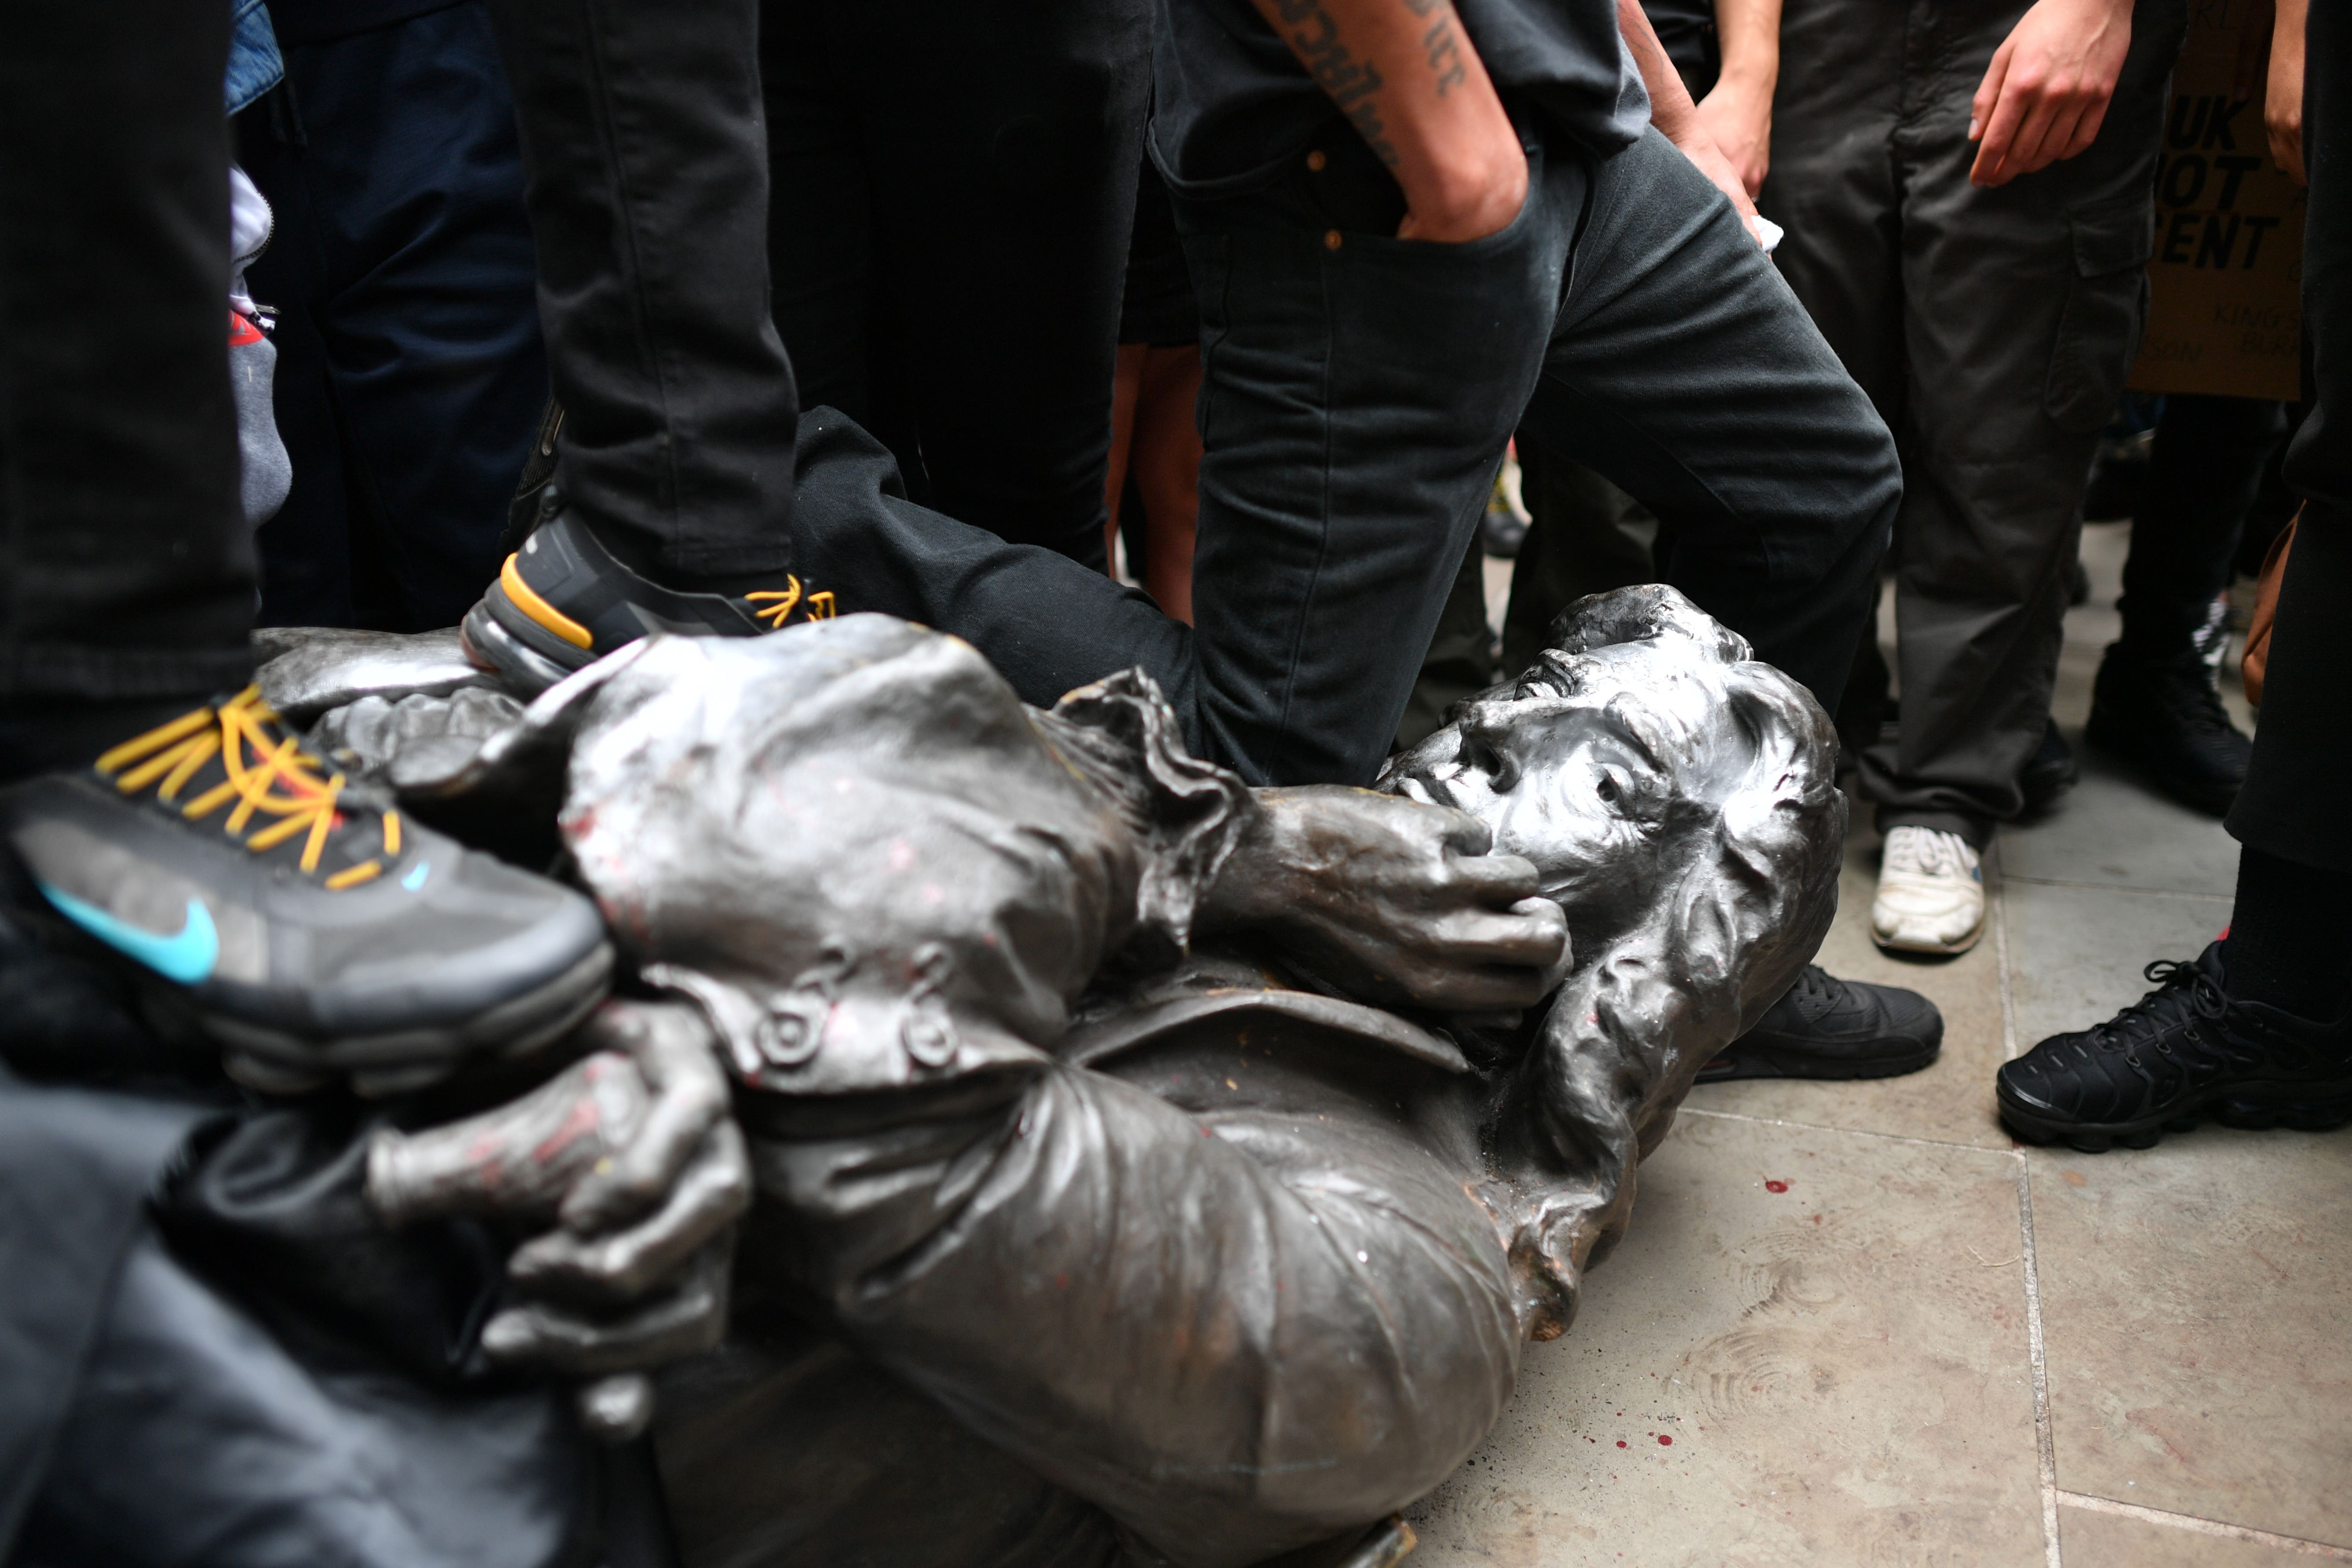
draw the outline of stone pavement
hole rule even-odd
[[[1850,839],[1841,914],[1821,961],[1840,976],[1909,985],[1934,997],[1948,1019],[1942,1059],[1918,1076],[1861,1085],[1748,1083],[1701,1088],[1643,1177],[1630,1236],[1591,1276],[1581,1318],[1563,1339],[1528,1347],[1515,1404],[1473,1461],[1408,1513],[1423,1540],[1409,1568],[1906,1564],[2277,1568],[2314,1559],[2352,1562],[2352,1133],[2242,1132],[2209,1127],[2144,1150],[2090,1156],[2016,1146],[1994,1120],[1992,1071],[2047,1034],[2095,1022],[2141,993],[2147,961],[2193,955],[2227,923],[2237,853],[2217,823],[2168,804],[2087,753],[2081,784],[2045,821],[2004,832],[1987,863],[1993,927],[1976,951],[1954,960],[1909,962],[1878,952],[1866,930],[1878,841],[1864,816]],[[2093,600],[2070,616],[2056,713],[2078,746],[2097,657],[2108,639],[2127,529],[2105,524],[2085,531]]]

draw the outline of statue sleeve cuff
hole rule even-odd
[[[1158,967],[1177,959],[1189,944],[1195,911],[1234,846],[1260,809],[1252,793],[1235,774],[1186,752],[1178,721],[1153,679],[1140,668],[1129,668],[1069,692],[1048,712],[1036,712],[1034,719],[1050,744],[1080,777],[1105,797],[1134,833],[1143,852],[1135,900],[1134,930],[1119,957],[1128,963]]]

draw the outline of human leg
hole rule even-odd
[[[1532,380],[1559,292],[1586,174],[1580,158],[1532,153],[1530,194],[1519,217],[1499,233],[1460,247],[1394,239],[1402,195],[1360,140],[1335,122],[1334,133],[1251,195],[1215,198],[1176,193],[1202,320],[1202,457],[1194,572],[1201,724],[1209,754],[1235,760],[1253,783],[1369,782],[1385,755]]]
[[[299,331],[303,353],[287,355],[307,376],[281,379],[281,417],[304,434],[286,522],[263,531],[265,618],[278,624],[323,624],[299,613],[326,585],[283,605],[280,592],[368,562],[380,585],[358,595],[359,625],[415,632],[454,625],[497,572],[505,508],[548,393],[513,105],[484,7],[469,3],[345,37],[289,47],[288,103],[257,108],[244,121],[251,170],[283,214],[277,243],[252,272],[261,298],[281,302],[280,334]],[[358,584],[335,584],[348,604]]]
[[[2146,496],[2134,517],[2121,602],[2122,634],[2102,660],[2086,734],[2091,742],[2133,763],[2167,794],[2209,811],[2225,810],[2242,784],[2252,742],[2223,712],[2201,639],[2219,614],[2242,521],[2256,497],[2268,458],[2285,433],[2282,406],[2263,400],[2175,395],[2168,397],[2156,430]]]
[[[100,729],[136,730],[143,717],[247,679],[255,574],[251,535],[240,512],[236,437],[224,351],[228,154],[220,106],[227,16],[145,3],[133,9],[39,5],[14,18],[0,65],[0,300],[13,326],[0,340],[0,706],[10,724],[0,744],[0,770],[10,774],[93,754],[120,733],[87,747],[61,736],[59,726],[94,719]],[[140,708],[121,720],[93,713],[91,702]],[[49,758],[45,735],[65,749]]]
[[[2083,154],[1992,190],[1970,184],[1969,101],[1986,64],[2023,7],[1916,13],[1906,110],[1890,147],[1902,178],[1908,495],[1895,574],[1901,712],[1899,739],[1864,752],[1861,774],[1885,829],[1912,826],[1958,836],[1973,852],[2024,805],[2020,778],[2042,740],[2091,453],[2119,395],[2142,320],[2152,226],[2152,175],[2170,65],[2183,23],[2179,5],[2158,3],[2136,14],[2131,51],[2096,143]]]
[[[784,456],[798,406],[792,374],[768,308],[766,159],[760,132],[756,0],[709,0],[649,9],[609,0],[494,0],[490,6],[520,126],[544,330],[556,395],[567,411],[556,481],[565,503],[606,550],[669,586],[732,593],[786,574],[791,470]]]
[[[1668,142],[1655,132],[1598,167],[1574,276],[1523,425],[1549,447],[1587,464],[1648,505],[1659,517],[1658,564],[1663,575],[1834,708],[1865,623],[1877,565],[1903,489],[1888,431],[1717,191]]]

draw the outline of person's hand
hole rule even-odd
[[[1668,139],[1730,200],[1751,237],[1760,245],[1764,244],[1759,213],[1738,170],[1695,119]]]
[[[1558,905],[1538,895],[1538,871],[1525,858],[1487,854],[1492,836],[1484,824],[1464,812],[1339,786],[1256,791],[1263,813],[1229,858],[1200,913],[1200,930],[1260,933],[1323,981],[1368,1000],[1454,1013],[1501,1014],[1533,1006],[1558,986],[1570,966],[1566,918]]]
[[[2263,119],[2271,155],[2276,165],[2299,185],[2308,185],[2303,142],[2303,100],[2305,71],[2305,20],[2307,11],[2305,0],[2282,0],[2278,5],[2266,76],[2263,102]]]
[[[2095,140],[2125,62],[2130,42],[2132,0],[2037,0],[1999,47],[1972,100],[1969,139],[1979,143],[1969,178],[1977,186],[1994,187],[2087,150]]]
[[[508,1262],[509,1299],[482,1331],[483,1350],[494,1362],[540,1366],[583,1381],[578,1407],[591,1431],[612,1439],[634,1435],[651,1415],[652,1389],[645,1371],[709,1347],[724,1333],[733,1222],[751,1202],[750,1165],[709,1028],[698,1013],[681,1005],[609,1002],[583,1028],[593,1052],[522,1099],[472,1118],[413,1134],[379,1131],[369,1151],[367,1197],[389,1226],[468,1213],[552,1226],[520,1247]]]
[[[1753,84],[1726,76],[1696,106],[1696,117],[1751,199],[1759,192],[1769,171],[1772,96],[1769,87],[1759,91]]]
[[[1444,178],[1410,178],[1416,171],[1398,171],[1409,207],[1397,231],[1397,238],[1451,244],[1466,243],[1500,231],[1517,218],[1528,195],[1529,174],[1525,151],[1507,121],[1503,121],[1498,132],[1477,139],[1480,144],[1462,148],[1461,170]]]

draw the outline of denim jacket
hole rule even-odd
[[[225,114],[234,116],[279,82],[284,75],[284,66],[264,0],[232,0],[232,31],[225,84]]]

